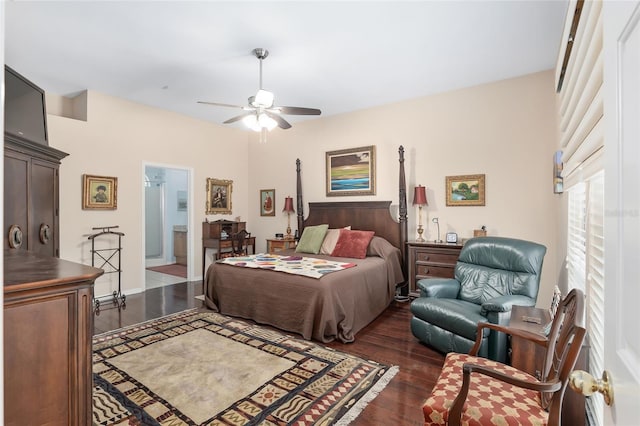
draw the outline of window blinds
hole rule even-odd
[[[566,45],[571,46],[570,55],[561,81],[557,81],[559,97],[560,131],[560,144],[563,154],[565,185],[569,187],[583,179],[581,167],[585,161],[601,150],[604,142],[603,133],[603,108],[602,85],[603,77],[602,48],[603,42],[601,1],[574,2],[567,17],[565,27],[570,27],[575,13],[579,13],[579,21],[574,35],[565,29],[565,35],[568,39]],[[562,68],[567,49],[562,49],[558,62],[558,68]]]
[[[580,183],[571,187],[568,191],[568,222],[567,245],[567,255],[566,260],[568,285],[569,289],[578,288],[586,293],[585,277],[586,269],[586,183]]]
[[[587,283],[587,328],[590,341],[589,370],[599,376],[604,369],[604,232],[604,172],[601,171],[588,180],[588,201],[587,232],[588,238],[586,258]],[[592,418],[589,424],[598,425],[603,425],[603,418],[604,402],[602,396],[599,395],[587,398],[587,411]]]
[[[581,288],[586,294],[586,316],[590,347],[589,360],[589,370],[596,378],[602,374],[604,361],[604,189],[603,154],[604,136],[602,84],[603,80],[603,48],[602,1],[579,1],[570,2],[561,50],[556,71],[560,135],[560,146],[563,152],[563,169],[564,183],[568,193],[567,250],[566,260],[568,288]],[[603,400],[599,394],[587,398],[587,416],[591,425],[603,425]]]

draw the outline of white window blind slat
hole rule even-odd
[[[594,372],[604,371],[604,268],[604,172],[602,171],[588,180],[588,228],[587,275],[589,279],[587,285],[588,289],[587,328],[592,349],[589,356],[589,371]],[[603,421],[604,402],[602,397],[598,395],[594,398],[589,398],[588,406],[596,424],[601,425]]]

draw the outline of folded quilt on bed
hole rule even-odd
[[[358,266],[354,263],[339,262],[323,259],[299,256],[285,256],[273,254],[257,254],[248,256],[224,258],[217,262],[241,267],[267,269],[277,271],[319,279],[326,274]]]

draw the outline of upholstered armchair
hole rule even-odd
[[[469,240],[462,249],[456,265],[453,279],[441,278],[421,279],[417,284],[421,295],[411,303],[411,329],[414,336],[427,345],[445,353],[453,352],[468,353],[475,341],[478,323],[485,322],[501,325],[508,325],[512,305],[535,306],[537,298],[541,271],[546,247],[533,242],[503,237],[477,237]],[[495,330],[483,329],[483,334],[478,352],[479,356],[502,362],[506,362],[507,350],[507,336]]]
[[[530,341],[545,350],[543,367],[539,379],[508,365],[475,356],[480,345],[480,338],[468,354],[448,353],[437,382],[423,406],[424,426],[495,425],[540,425],[557,426],[561,424],[561,410],[565,391],[569,381],[569,376],[576,363],[585,335],[585,310],[584,293],[574,288],[560,304],[547,335],[543,336],[523,330],[486,323],[479,324],[479,329],[489,328],[502,331]]]

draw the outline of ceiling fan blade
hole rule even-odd
[[[243,119],[243,118],[253,114],[255,113],[251,112],[250,113],[246,113],[238,116],[233,117],[223,122],[223,124],[228,124],[236,122]]]
[[[280,112],[284,114],[297,115],[320,115],[322,110],[313,108],[296,107],[284,106],[279,106],[281,107],[276,107]]]
[[[230,104],[213,102],[201,101],[197,101],[197,103],[209,105],[218,106],[236,108],[245,109],[248,107],[244,106],[234,105]]]
[[[273,119],[278,123],[278,127],[282,128],[283,129],[288,129],[292,127],[290,123],[289,123],[283,118],[279,115],[265,110],[265,114],[269,117]]]

